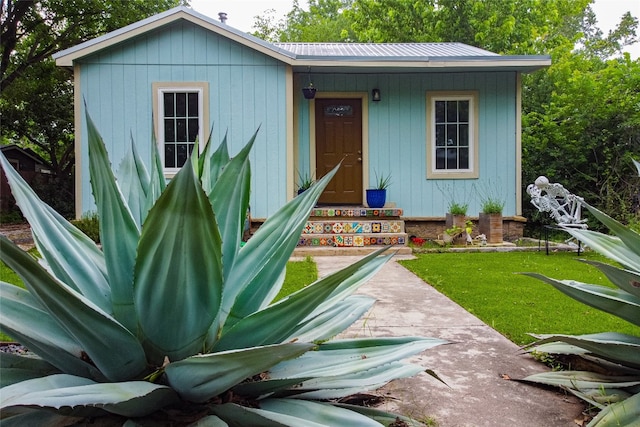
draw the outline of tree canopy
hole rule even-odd
[[[48,0],[2,0],[0,4],[0,114],[2,118],[0,141],[17,143],[33,149],[49,162],[55,177],[49,190],[43,193],[61,213],[70,214],[73,210],[73,180],[71,176],[74,164],[73,92],[71,71],[56,67],[51,54],[181,4],[187,4],[187,0],[127,0],[78,0],[70,1]]]

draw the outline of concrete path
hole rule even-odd
[[[549,390],[509,380],[508,378],[522,378],[533,373],[547,371],[548,368],[522,353],[517,346],[394,261],[388,262],[372,280],[360,288],[359,293],[370,295],[378,300],[370,312],[345,332],[347,337],[380,336],[421,336],[442,338],[453,343],[431,349],[413,358],[412,361],[435,371],[447,385],[442,384],[427,374],[391,383],[382,391],[395,399],[383,404],[383,409],[411,416],[432,426],[447,427],[515,426],[522,427],[576,427],[575,419],[581,419],[582,404],[575,398],[555,390]],[[344,256],[314,257],[321,277],[356,261],[359,257]],[[400,256],[405,259],[412,256]]]

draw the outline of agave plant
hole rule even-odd
[[[576,356],[586,360],[593,369],[582,371],[558,371],[532,375],[524,379],[528,381],[562,387],[602,411],[589,423],[589,427],[620,426],[637,426],[640,419],[640,337],[617,333],[605,333],[582,335],[535,335],[539,340],[527,347],[529,351]],[[612,288],[600,285],[587,284],[569,280],[557,280],[536,274],[527,273],[550,284],[567,295],[581,302],[619,317],[640,326],[640,235],[595,208],[585,204],[589,211],[612,232],[613,236],[587,230],[564,228],[567,232],[601,254],[618,263],[621,267],[594,261],[584,261],[599,269],[617,288]]]
[[[248,155],[256,136],[231,160],[225,138],[215,152],[208,143],[201,156],[195,153],[167,186],[155,150],[150,173],[135,150],[121,162],[116,180],[101,137],[87,114],[91,184],[100,220],[101,248],[41,201],[1,155],[0,161],[24,216],[28,219],[41,259],[36,259],[1,237],[0,258],[23,279],[26,289],[0,282],[1,330],[27,347],[32,355],[3,354],[0,366],[2,425],[47,425],[101,419],[129,425],[151,419],[154,425],[205,425],[216,426],[385,425],[396,421],[396,415],[374,409],[339,403],[339,398],[377,388],[394,379],[415,375],[425,369],[401,360],[445,342],[439,339],[416,337],[332,339],[372,307],[374,299],[352,293],[380,269],[390,256],[381,250],[273,304],[283,281],[286,265],[311,210],[335,170],[271,216],[244,246],[240,243],[249,200],[250,167]],[[399,417],[410,426],[419,424],[406,417]]]

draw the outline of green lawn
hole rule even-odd
[[[540,280],[516,273],[521,272],[537,272],[556,279],[568,279],[596,284],[610,285],[607,279],[595,268],[579,261],[575,253],[560,252],[547,255],[543,252],[507,252],[503,253],[440,253],[420,254],[416,260],[400,261],[403,265],[439,291],[456,302],[517,344],[522,345],[535,340],[526,333],[552,333],[581,334],[610,331],[640,335],[640,328],[616,317],[580,303],[566,296]],[[607,261],[597,254],[588,252],[579,257]]]

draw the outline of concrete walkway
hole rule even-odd
[[[413,358],[412,361],[436,372],[446,385],[425,374],[391,383],[382,392],[394,398],[380,408],[411,416],[436,427],[480,427],[485,426],[552,427],[556,426],[576,427],[575,419],[581,419],[582,404],[575,398],[553,389],[544,389],[510,380],[524,377],[532,373],[548,371],[548,368],[522,353],[517,346],[397,263],[394,258],[370,281],[359,289],[359,293],[370,295],[378,300],[370,312],[343,334],[349,337],[380,336],[421,336],[441,338],[453,343],[431,349]],[[321,277],[356,261],[359,256],[314,257]],[[410,259],[411,255],[398,258]]]

